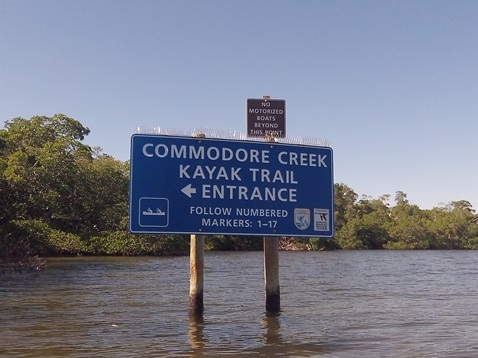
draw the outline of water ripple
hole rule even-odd
[[[44,272],[3,277],[0,283],[0,357],[211,357],[220,356],[253,357],[469,357],[478,355],[478,314],[476,276],[478,251],[358,251],[354,252],[280,252],[281,314],[270,317],[264,311],[263,257],[261,252],[207,253],[205,263],[205,313],[201,319],[188,316],[189,261],[187,257],[165,258],[63,258],[49,260],[48,269]]]

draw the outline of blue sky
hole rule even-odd
[[[410,202],[428,209],[452,201],[466,199],[478,210],[478,2],[473,0],[327,1],[210,1],[102,1],[0,0],[0,120],[2,124],[11,118],[63,113],[78,120],[92,131],[85,142],[122,161],[129,159],[130,136],[139,128],[161,127],[187,131],[198,128],[220,131],[246,132],[246,99],[267,96],[287,101],[287,136],[326,139],[334,150],[335,181],[347,184],[359,194],[375,197],[390,193],[392,205],[396,190],[405,192]]]

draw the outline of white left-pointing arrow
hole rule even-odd
[[[182,192],[190,198],[191,198],[192,194],[195,194],[196,192],[196,188],[193,188],[191,184],[189,184],[181,190]]]

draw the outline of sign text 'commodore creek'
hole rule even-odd
[[[236,141],[216,139],[151,135],[133,135],[131,143],[130,230],[135,233],[227,234],[242,235],[333,237],[333,161],[331,148],[263,142]]]

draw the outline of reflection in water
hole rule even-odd
[[[279,345],[283,344],[280,330],[281,327],[279,318],[280,312],[275,314],[266,314],[263,319],[262,322],[264,329],[263,339],[263,343],[267,345]]]
[[[201,315],[189,314],[189,329],[188,331],[189,343],[194,352],[198,354],[202,352],[206,342],[204,335],[204,319],[202,313]]]
[[[206,310],[204,316],[188,316],[189,261],[187,257],[164,258],[64,258],[49,260],[48,267],[44,272],[0,278],[0,357],[14,358],[67,356],[71,358],[100,357],[216,357],[220,356],[249,357],[403,357],[477,357],[478,315],[476,276],[478,269],[478,251],[432,251],[400,252],[365,252],[281,252],[281,299],[283,310],[279,315],[267,316],[264,311],[262,252],[208,253],[205,258],[208,285]]]

